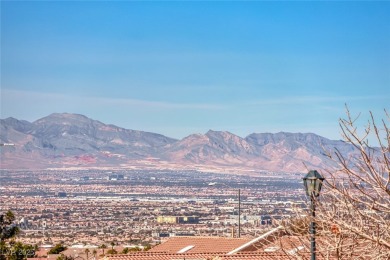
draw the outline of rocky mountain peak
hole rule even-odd
[[[29,122],[24,120],[19,120],[15,118],[11,117],[9,117],[5,119],[1,119],[1,125],[4,126],[10,127],[16,130],[21,132],[28,131],[32,128],[33,125]]]
[[[69,124],[78,125],[84,125],[93,123],[97,123],[102,124],[101,122],[94,120],[91,119],[85,116],[80,114],[64,113],[53,113],[48,116],[44,117],[33,122],[35,125],[50,124],[54,124],[71,125]]]

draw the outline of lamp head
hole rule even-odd
[[[320,193],[322,186],[322,184],[325,178],[320,175],[317,170],[311,170],[303,179],[305,189],[307,196],[311,196],[318,197]]]

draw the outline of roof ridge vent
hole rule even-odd
[[[184,253],[190,250],[195,247],[194,245],[190,245],[188,246],[187,246],[183,248],[177,252],[179,254]]]

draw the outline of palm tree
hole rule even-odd
[[[87,248],[86,247],[85,251],[84,251],[87,257],[86,256],[87,260],[88,260],[89,256],[89,252],[91,251]]]
[[[92,252],[93,255],[95,260],[96,260],[97,251],[95,248]]]
[[[114,250],[115,242],[113,240],[110,244],[112,248],[110,249]]]
[[[99,247],[102,249],[103,253],[103,256],[105,254],[104,250],[108,247],[104,244],[103,244]]]

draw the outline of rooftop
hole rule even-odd
[[[185,253],[189,253],[193,254],[200,253],[227,253],[251,241],[253,239],[241,238],[236,238],[214,237],[174,237],[169,239],[165,242],[149,250],[149,252],[168,253],[180,254]]]

